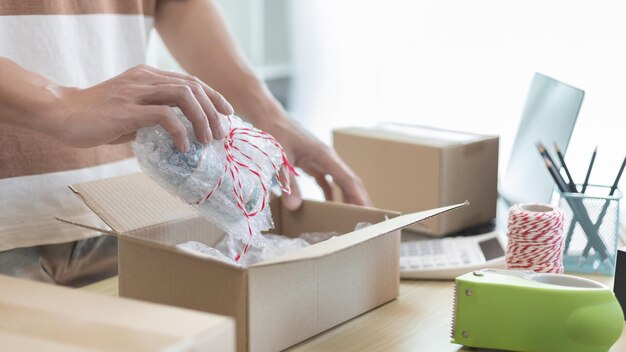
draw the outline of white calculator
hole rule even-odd
[[[400,249],[400,278],[423,279],[453,279],[468,272],[484,268],[506,268],[505,255],[506,244],[498,231],[484,234],[471,236],[462,236],[446,238],[425,240],[402,242]]]

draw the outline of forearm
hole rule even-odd
[[[271,95],[262,81],[257,78],[235,44],[214,4],[209,0],[195,0],[173,1],[164,0],[159,3],[155,25],[168,48],[184,69],[206,82],[221,93],[234,107],[237,114],[247,119],[262,129],[266,129],[269,124],[281,123],[286,114],[280,105]]]
[[[42,132],[54,126],[52,122],[56,117],[54,110],[50,108],[58,101],[61,87],[43,76],[27,70],[10,60],[0,56],[0,112],[0,123],[9,124]]]
[[[210,87],[185,75],[163,71],[143,65],[134,67],[110,79],[90,87],[80,89],[58,85],[42,76],[27,70],[7,59],[0,57],[0,123],[13,125],[37,131],[53,137],[70,146],[87,148],[110,143],[123,143],[132,140],[137,129],[159,124],[171,135],[178,149],[186,152],[190,145],[185,127],[170,107],[179,107],[191,123],[196,137],[201,143],[210,143],[214,138],[221,139],[226,135],[226,127],[222,119],[223,114],[232,114],[233,110],[226,100]]]
[[[330,175],[343,191],[343,199],[348,202],[363,205],[372,205],[362,183],[332,149],[324,145],[288,118],[283,108],[271,95],[264,84],[256,77],[237,49],[213,3],[208,0],[161,0],[157,9],[155,25],[165,43],[179,63],[190,73],[205,81],[222,93],[233,105],[236,113],[248,120],[258,127],[271,133],[281,144],[292,162],[314,178],[323,190],[327,199],[333,199],[331,182],[325,176]],[[302,202],[294,179],[294,187],[293,195],[283,198],[283,203],[287,209],[296,210]]]

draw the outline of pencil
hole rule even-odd
[[[597,152],[597,145],[592,154],[592,159],[591,157],[590,163],[585,177],[584,184],[583,182],[581,193],[585,193],[593,166],[594,164]]]
[[[625,157],[622,163],[617,176],[611,188],[610,194],[608,195],[613,195],[618,186],[618,184],[621,178],[623,172],[626,165],[626,157]]]
[[[580,192],[584,194],[588,185],[589,180],[590,176],[595,160],[597,153],[597,145],[592,153],[592,157],[589,164],[584,181]],[[564,254],[568,253],[569,248],[573,234],[577,221],[574,217],[570,223],[568,231],[566,235],[565,245],[564,250]]]
[[[544,157],[543,155],[545,165],[552,177],[560,191],[560,192],[564,193],[567,192],[568,188],[567,184],[564,181],[560,176],[559,178],[558,172],[554,166],[554,165],[548,157],[544,155]]]
[[[606,199],[604,204],[598,217],[596,224],[594,226],[597,232],[601,226],[610,204],[611,200]],[[620,168],[615,180],[610,190],[609,196],[612,196],[617,189],[618,184],[621,178],[623,172],[626,165],[626,157],[625,157]],[[587,257],[592,245],[589,241],[582,253],[585,258]]]
[[[556,165],[550,154],[548,152],[544,146],[541,142],[537,142],[536,145],[537,148],[541,155],[548,159],[553,165]]]
[[[573,215],[580,224],[587,238],[588,246],[594,248],[596,253],[600,256],[603,261],[608,257],[606,246],[600,237],[596,228],[590,218],[581,200],[565,197],[566,200],[572,211]],[[554,165],[544,154],[543,156],[545,165],[561,192],[567,189],[567,185],[562,178],[554,166]]]
[[[546,149],[541,142],[537,142],[536,146],[539,152],[545,160],[549,161],[552,168],[556,171],[556,175],[552,175],[555,180],[555,182],[559,188],[560,192],[563,193],[571,192],[569,187],[556,167],[556,164]],[[547,170],[552,170],[549,166]],[[562,185],[559,186],[559,182]],[[561,186],[565,186],[564,188]]]
[[[569,190],[574,193],[577,193],[578,191],[576,187],[575,183],[566,164],[564,157],[557,143],[555,142],[554,141],[554,146],[559,160],[563,168],[564,169],[569,182],[568,181]]]

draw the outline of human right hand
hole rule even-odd
[[[197,139],[203,143],[208,143],[215,139],[223,139],[228,131],[223,116],[233,114],[233,108],[219,93],[195,77],[178,73],[164,71],[145,65],[140,65],[95,86],[83,89],[62,87],[58,90],[58,103],[44,123],[44,132],[71,146],[86,147],[127,142],[133,139],[136,131],[140,128],[159,124],[170,134],[177,148],[184,152],[188,151],[189,143],[186,130],[170,107],[178,107],[191,122]]]

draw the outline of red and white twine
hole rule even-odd
[[[506,257],[508,269],[527,269],[547,273],[563,273],[563,232],[564,214],[562,210],[545,205],[515,205],[509,209],[508,228],[508,241]]]
[[[231,176],[232,190],[235,196],[238,208],[247,221],[248,235],[248,240],[242,252],[234,258],[238,262],[249,247],[249,241],[253,235],[253,231],[250,220],[262,212],[267,207],[268,190],[263,179],[263,169],[255,159],[240,148],[242,143],[248,144],[268,160],[274,170],[274,174],[282,191],[287,194],[291,193],[290,186],[290,175],[299,175],[290,163],[283,148],[277,140],[267,132],[245,127],[232,127],[232,122],[229,116],[229,132],[224,141],[224,149],[226,153],[226,161],[223,173],[216,185],[208,192],[206,196],[192,204],[198,205],[208,200],[222,184],[225,177]],[[262,197],[261,202],[257,209],[246,210],[242,180],[242,171],[250,173],[254,178],[258,179],[258,183],[262,190]],[[281,153],[282,159],[282,166],[276,165],[268,153],[253,143],[253,138],[267,141]],[[279,175],[283,172],[283,181]]]

